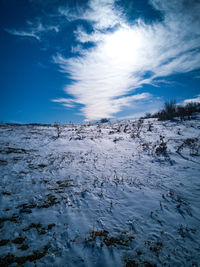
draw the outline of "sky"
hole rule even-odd
[[[19,123],[62,123],[92,121],[108,118],[112,120],[131,119],[140,117],[147,113],[153,113],[162,108],[164,101],[172,99],[181,104],[200,101],[200,0],[70,0],[0,0],[0,122]]]

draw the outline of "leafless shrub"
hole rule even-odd
[[[177,151],[179,154],[183,148],[189,148],[190,150],[190,155],[199,155],[199,151],[200,147],[199,140],[198,138],[188,138],[185,140],[184,141],[178,148]]]
[[[56,127],[57,138],[59,138],[61,134],[61,126],[58,124],[54,124],[55,129]]]
[[[149,122],[148,124],[148,128],[147,131],[152,131],[153,123]]]
[[[156,145],[155,153],[158,154],[165,154],[167,149],[167,144],[168,143],[164,142],[164,136],[160,136],[160,143],[159,143],[157,147]]]
[[[124,127],[124,128],[123,132],[126,133],[130,130],[129,125],[127,123]]]
[[[141,131],[143,127],[143,119],[139,119],[141,120],[138,120],[136,124],[133,124],[134,128],[134,129],[131,135],[131,138],[135,138],[138,137],[139,139]]]

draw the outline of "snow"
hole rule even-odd
[[[21,264],[25,266],[88,266],[197,266],[200,261],[200,233],[199,229],[200,221],[200,150],[200,117],[193,120],[183,121],[163,122],[152,119],[89,124],[51,125],[0,125],[0,266],[17,266]]]

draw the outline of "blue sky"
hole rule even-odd
[[[200,100],[200,2],[196,0],[170,0],[166,1],[158,0],[78,0],[63,1],[59,0],[0,0],[0,44],[0,122],[39,123],[59,123],[94,121],[102,118],[121,119],[137,118],[148,112],[154,112],[161,108],[165,99],[175,99],[179,103],[186,103]]]

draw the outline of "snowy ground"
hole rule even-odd
[[[111,123],[71,125],[60,126],[56,125],[43,126],[39,125],[0,125],[0,266],[50,266],[54,267],[69,266],[101,267],[136,266],[199,266],[200,256],[200,118],[183,122],[160,122],[155,119],[140,121],[127,121]]]

